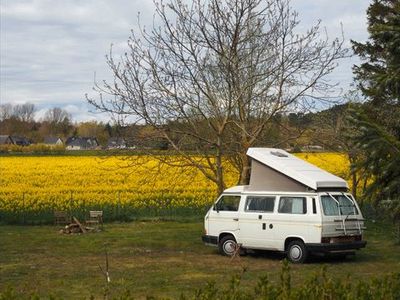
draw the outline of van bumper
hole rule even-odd
[[[218,238],[217,236],[203,235],[202,237],[202,241],[206,244],[215,246],[218,245]]]
[[[357,250],[365,247],[367,243],[366,241],[353,241],[355,242],[343,243],[309,243],[305,244],[306,247],[308,251],[313,252],[320,252],[324,253],[333,252],[338,252],[352,250]]]

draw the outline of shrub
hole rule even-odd
[[[12,144],[10,145],[0,145],[0,153],[24,153],[45,154],[53,154],[64,153],[65,151],[65,146],[63,145],[56,145],[36,144],[32,144],[28,146],[21,146]]]
[[[216,299],[223,300],[240,300],[255,299],[272,300],[279,299],[283,300],[296,299],[318,300],[323,299],[383,299],[388,300],[393,299],[400,299],[400,273],[395,273],[379,278],[373,278],[369,280],[357,281],[348,277],[343,279],[339,278],[332,278],[328,275],[326,267],[323,268],[317,273],[307,280],[300,286],[293,286],[291,277],[290,266],[285,259],[282,264],[280,279],[277,283],[272,283],[267,276],[260,277],[254,289],[248,291],[240,286],[242,275],[233,277],[229,286],[225,288],[217,288],[214,283],[209,283],[205,288],[196,291],[190,296],[182,296],[181,299],[193,299],[212,300]]]
[[[260,277],[254,289],[250,290],[241,286],[241,280],[244,273],[232,277],[231,281],[227,287],[217,287],[214,282],[208,283],[204,288],[194,291],[189,295],[181,295],[180,300],[198,299],[201,300],[251,300],[255,299],[264,300],[279,300],[302,299],[310,300],[331,299],[376,299],[393,300],[400,299],[400,273],[393,273],[382,277],[366,280],[356,281],[350,277],[342,278],[333,278],[328,275],[326,267],[324,267],[318,272],[309,278],[300,286],[293,286],[291,277],[290,266],[285,259],[282,263],[282,267],[279,281],[274,283],[269,280],[268,276]],[[7,289],[3,292],[0,292],[0,300],[11,299],[19,299],[13,290]],[[136,298],[128,291],[112,299],[127,300],[131,300]],[[30,295],[25,299],[40,299],[35,295]],[[108,298],[110,292],[108,288],[104,296]],[[157,297],[148,296],[147,299],[157,299]],[[55,297],[50,296],[50,299],[59,299]],[[96,298],[92,296],[91,299]]]

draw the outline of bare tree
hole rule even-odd
[[[71,116],[67,111],[63,109],[58,107],[53,107],[55,108],[51,108],[46,111],[43,119],[44,123],[45,126],[43,126],[47,132],[53,135],[57,134],[61,134],[65,136],[69,133],[72,128],[71,123]]]
[[[63,109],[58,107],[53,107],[55,108],[51,108],[46,111],[44,116],[44,120],[50,123],[59,124],[66,123],[70,123],[71,117],[71,116],[67,111]]]
[[[35,108],[34,104],[30,103],[26,103],[22,104],[18,104],[13,107],[13,116],[23,122],[31,122],[34,120]]]
[[[6,120],[11,118],[13,114],[13,107],[11,103],[0,104],[0,121]]]
[[[334,68],[338,59],[346,55],[342,40],[336,39],[330,42],[326,35],[321,35],[319,22],[303,33],[299,33],[298,14],[291,9],[289,0],[203,0],[195,0],[188,5],[179,0],[172,0],[167,3],[155,2],[156,17],[157,23],[148,31],[142,27],[139,33],[133,31],[128,41],[129,50],[120,59],[115,59],[111,49],[107,62],[114,76],[114,82],[96,83],[94,90],[99,93],[99,98],[87,97],[88,101],[99,110],[120,117],[126,117],[149,124],[180,154],[179,161],[159,156],[164,163],[195,167],[217,185],[219,192],[225,188],[224,171],[224,160],[229,159],[240,173],[239,184],[247,184],[250,167],[246,152],[248,148],[256,144],[260,136],[264,134],[275,114],[306,105],[309,101],[322,96],[333,87],[324,79]],[[188,148],[194,150],[198,155],[186,152]]]

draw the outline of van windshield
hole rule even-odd
[[[344,216],[358,214],[358,210],[357,209],[354,205],[346,196],[342,195],[331,195],[339,202],[340,208],[340,214],[339,212],[339,208],[338,204],[332,197],[328,195],[321,196],[321,201],[323,208],[324,214],[327,216],[346,215]]]

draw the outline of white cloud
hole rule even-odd
[[[75,105],[71,104],[63,107],[62,108],[64,109],[73,116],[73,121],[77,122],[86,121],[94,121],[94,120],[98,121],[105,122],[105,123],[109,121],[109,119],[107,115],[100,113],[91,112],[87,105],[84,104],[80,105]]]
[[[47,110],[47,108],[44,108],[40,109],[36,111],[35,110],[35,114],[34,118],[36,121],[40,121],[43,120],[44,117]]]
[[[39,121],[43,119],[48,109],[56,106],[61,108],[68,112],[72,117],[72,121],[74,122],[91,121],[95,121],[102,122],[106,123],[110,121],[110,118],[105,114],[92,112],[91,108],[83,102],[79,104],[65,104],[49,106],[41,106],[40,104],[35,112],[35,121]]]

